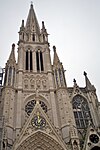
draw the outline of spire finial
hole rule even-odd
[[[84,76],[87,76],[87,74],[84,70]]]
[[[45,28],[44,21],[42,21],[42,28]]]
[[[56,46],[53,46],[53,50],[56,51]]]
[[[31,1],[31,8],[33,8],[33,1]]]
[[[16,49],[15,48],[15,44],[13,42],[12,46],[12,50]]]
[[[73,79],[73,82],[76,83],[76,79]]]

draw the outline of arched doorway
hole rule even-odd
[[[16,149],[13,150],[49,150],[47,149],[52,150],[64,150],[66,149],[61,141],[61,144],[60,141],[57,141],[54,135],[54,138],[53,136],[49,136],[49,135],[41,131],[37,131],[37,132],[28,137],[23,141],[19,144],[19,147],[18,145]]]

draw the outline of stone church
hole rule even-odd
[[[53,46],[54,55],[53,58],[53,63],[51,62],[50,49],[50,45],[48,39],[48,33],[45,27],[44,21],[42,24],[42,29],[40,29],[36,15],[32,4],[31,3],[29,13],[25,24],[23,19],[19,32],[18,51],[18,58],[16,62],[15,55],[15,44],[12,44],[11,52],[4,69],[4,81],[2,86],[0,86],[0,146],[1,150],[100,150],[100,104],[97,97],[96,92],[96,88],[92,84],[89,79],[86,72],[84,72],[84,76],[86,85],[85,87],[79,87],[75,79],[74,80],[73,87],[68,87],[66,81],[65,76],[65,72],[64,67],[57,54],[56,46]]]

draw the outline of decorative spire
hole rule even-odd
[[[84,70],[84,73],[86,85],[87,90],[91,91],[92,89],[93,91],[96,90],[94,86],[94,84],[93,86],[87,76],[87,74]]]
[[[7,64],[14,65],[16,63],[15,56],[15,44],[13,42],[12,47],[12,49],[8,60],[7,63]]]
[[[33,6],[33,4],[31,3],[29,12],[26,24],[26,31],[33,31],[37,34],[40,35],[40,29],[36,16]]]
[[[77,86],[76,79],[73,79],[74,85],[75,86]]]
[[[56,64],[60,63],[60,61],[56,51],[56,47],[54,46],[53,45],[54,54],[53,65],[58,65]]]

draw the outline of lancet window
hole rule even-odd
[[[6,68],[5,71],[5,76],[4,81],[4,85],[6,85],[7,80],[8,68]]]
[[[43,56],[43,55],[41,51],[39,50],[37,51],[36,52],[36,59],[37,71],[44,71]]]
[[[8,81],[8,85],[11,85],[12,73],[12,68],[10,66],[9,70]]]
[[[93,122],[92,121],[92,120],[91,116],[90,111],[87,100],[83,97],[79,95],[78,95],[74,97],[72,101],[73,110],[76,123],[77,128],[86,128],[88,125],[89,121]]]
[[[62,87],[63,85],[63,75],[61,69],[59,67],[59,71],[60,83]]]
[[[32,59],[32,51],[31,50],[27,50],[26,53],[26,70],[32,71],[33,69],[33,67],[32,62],[33,64]]]
[[[58,76],[58,71],[56,69],[55,72],[56,83],[57,87],[59,85]]]

